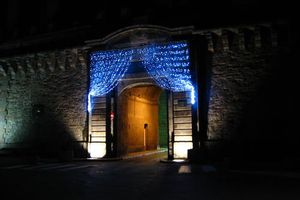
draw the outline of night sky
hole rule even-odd
[[[9,33],[12,29],[16,28],[20,30],[16,35],[21,36],[46,32],[68,28],[77,26],[92,25],[98,24],[101,25],[114,23],[114,25],[144,23],[157,23],[172,26],[194,24],[200,27],[217,26],[225,24],[242,23],[283,19],[287,19],[293,14],[292,10],[293,6],[287,1],[282,2],[276,1],[246,0],[222,0],[224,1],[210,0],[205,1],[201,0],[196,1],[188,0],[171,0],[131,1],[102,0],[94,1],[87,0],[83,1],[69,1],[53,0],[35,1],[29,0],[25,1],[17,0],[1,0],[1,21],[2,27],[1,31]]]
[[[296,6],[287,1],[282,2],[269,0],[265,1],[257,0],[209,0],[205,1],[201,0],[196,1],[190,0],[171,0],[131,1],[102,0],[94,1],[89,0],[81,1],[46,0],[42,1],[32,0],[20,1],[22,0],[2,0],[0,8],[0,53],[4,55],[8,50],[7,44],[18,41],[26,41],[42,37],[53,37],[48,34],[64,35],[63,39],[54,39],[44,44],[42,46],[46,48],[52,48],[62,46],[77,45],[84,40],[104,37],[108,34],[121,28],[132,25],[141,24],[149,24],[160,25],[168,27],[176,27],[193,25],[198,29],[202,29],[235,25],[239,25],[268,22],[275,23],[282,21],[295,21]]]

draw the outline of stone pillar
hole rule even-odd
[[[271,28],[271,41],[272,47],[277,47],[278,45],[278,40],[277,31],[274,30],[274,28]]]
[[[229,49],[229,34],[227,30],[222,30],[221,37],[223,49],[224,51],[228,51]]]
[[[238,45],[240,50],[245,50],[245,38],[244,31],[241,29],[239,29],[237,34],[238,40]]]
[[[207,137],[207,107],[208,105],[206,101],[207,97],[208,81],[208,71],[209,73],[208,66],[208,43],[205,37],[200,36],[196,36],[190,39],[191,47],[190,45],[191,53],[191,71],[193,75],[192,78],[193,84],[195,87],[195,93],[197,97],[196,103],[193,107],[192,117],[193,139],[193,149],[188,152],[188,158],[192,161],[201,162],[205,157],[204,153],[206,148],[205,147],[205,141]]]
[[[214,52],[214,47],[213,43],[212,34],[211,32],[207,32],[205,35],[207,41],[208,47],[208,51],[213,52]]]
[[[255,27],[254,30],[254,42],[255,48],[261,48],[262,44],[261,46],[261,37],[260,28],[259,27]]]
[[[6,130],[6,124],[7,106],[7,93],[8,81],[7,77],[0,74],[0,149],[4,147],[4,138]],[[0,66],[0,70],[2,67],[3,66]]]

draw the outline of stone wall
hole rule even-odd
[[[215,155],[224,156],[224,154],[232,156],[263,158],[277,158],[282,157],[288,145],[282,145],[290,133],[286,132],[287,118],[291,112],[285,107],[294,94],[290,93],[287,94],[283,91],[289,91],[292,85],[289,85],[289,74],[287,66],[289,62],[289,51],[287,50],[288,38],[282,38],[282,29],[269,26],[257,26],[249,28],[241,27],[234,30],[226,30],[211,31],[207,35],[210,58],[207,75],[208,93],[207,145],[212,149],[216,150]]]
[[[270,63],[267,63],[267,59],[271,57],[270,55],[263,55],[258,53],[226,52],[214,54],[212,60],[211,84],[210,93],[209,116],[208,139],[218,139],[231,137],[234,133],[233,131],[239,126],[241,114],[245,112],[252,100],[258,97],[258,92],[268,92],[266,91],[258,91],[266,89],[264,85],[271,77],[271,68]]]
[[[4,137],[6,121],[5,115],[6,117],[7,95],[7,86],[8,84],[7,79],[6,77],[2,77],[0,80],[0,149],[4,142]]]
[[[247,155],[265,155],[278,157],[285,153],[291,153],[300,152],[299,148],[295,148],[299,143],[299,134],[291,131],[297,122],[295,118],[289,117],[294,113],[292,104],[297,104],[294,99],[297,90],[295,82],[290,79],[296,76],[290,66],[292,64],[289,50],[288,29],[285,24],[280,25],[261,24],[261,25],[232,27],[198,31],[189,29],[185,34],[193,34],[194,36],[205,37],[207,41],[209,58],[207,64],[205,71],[206,94],[202,96],[207,99],[207,107],[201,106],[200,112],[208,113],[203,122],[207,127],[205,131],[207,145],[212,148],[217,147],[216,155],[232,154]],[[54,152],[66,144],[66,140],[84,140],[87,135],[86,107],[88,74],[85,57],[86,52],[80,48],[55,51],[0,59],[0,148],[34,144],[45,151]],[[122,91],[127,84],[126,80],[119,85],[118,91]],[[275,148],[279,146],[284,148]]]
[[[66,141],[82,141],[86,134],[86,122],[87,76],[85,53],[79,49],[68,49],[66,50],[27,55],[9,58],[0,60],[0,70],[2,73],[0,79],[0,109],[1,113],[0,118],[0,144],[1,148],[24,147],[35,148],[39,148],[40,152],[48,154],[52,154],[63,148],[71,143]]]

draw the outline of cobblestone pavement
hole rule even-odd
[[[165,154],[161,153],[146,156],[123,160],[115,161],[96,161],[56,162],[18,163],[13,162],[0,165],[0,189],[1,195],[11,199],[23,199],[27,198],[42,199],[128,199],[195,199],[207,200],[230,199],[249,200],[266,199],[300,199],[300,176],[271,173],[254,173],[241,171],[237,170],[233,171],[221,171],[214,166],[184,163],[161,163],[160,160]]]

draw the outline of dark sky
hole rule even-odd
[[[274,22],[282,20],[293,20],[297,7],[291,4],[292,0],[285,1],[267,0],[200,0],[196,1],[192,0],[147,0],[131,1],[101,0],[93,1],[89,0],[79,1],[75,0],[71,1],[61,0],[1,0],[0,5],[0,45],[7,42],[31,38],[49,33],[53,33],[65,30],[76,29],[79,27],[91,27],[96,30],[95,32],[104,35],[123,27],[131,25],[142,24],[152,24],[170,27],[174,27],[194,25],[198,29],[240,24],[258,23],[265,22]]]

